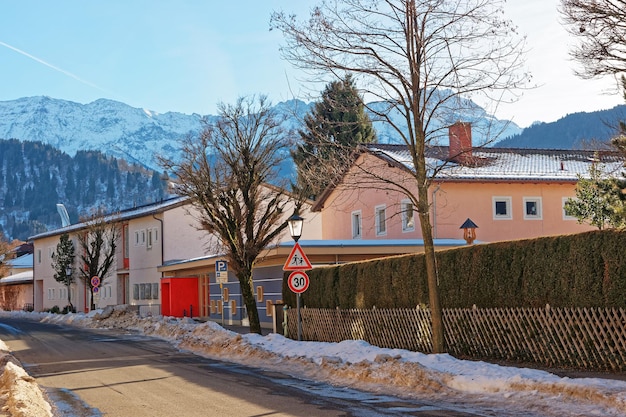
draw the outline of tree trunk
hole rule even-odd
[[[425,261],[429,293],[429,304],[431,315],[432,335],[433,353],[445,353],[445,351],[442,312],[438,289],[438,279],[435,250],[430,219],[428,197],[428,187],[424,185],[418,186],[419,200],[419,211],[420,222],[423,238]]]
[[[259,315],[257,307],[256,300],[252,287],[252,273],[250,270],[248,273],[238,276],[244,304],[245,304],[249,322],[249,329],[251,333],[256,333],[261,334],[261,329]]]
[[[91,297],[90,306],[90,311],[92,311],[96,309],[94,297],[93,287],[90,286]]]

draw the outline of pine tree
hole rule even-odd
[[[339,171],[346,167],[356,146],[361,143],[370,143],[375,141],[376,135],[369,117],[365,111],[365,106],[351,76],[347,74],[343,80],[331,82],[326,87],[322,94],[321,100],[315,104],[311,113],[305,116],[305,127],[300,132],[301,142],[292,154],[298,173],[296,188],[307,196],[315,198],[328,186]],[[334,166],[337,171],[330,172],[319,167]]]
[[[576,198],[571,198],[567,200],[564,207],[566,214],[576,217],[579,223],[587,223],[600,229],[608,227],[615,228],[620,228],[626,226],[626,215],[625,204],[619,183],[616,179],[604,176],[603,168],[596,163],[593,163],[590,169],[590,178],[584,178],[580,176],[575,190]]]

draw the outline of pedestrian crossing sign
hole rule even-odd
[[[312,265],[304,252],[298,242],[296,242],[283,268],[284,271],[299,271],[308,270],[312,269]]]

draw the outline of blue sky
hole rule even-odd
[[[214,114],[217,102],[231,103],[241,95],[266,93],[273,103],[296,97],[304,99],[322,87],[305,84],[301,75],[279,56],[278,48],[282,40],[280,32],[269,31],[269,16],[272,10],[283,10],[304,16],[316,0],[246,0],[236,1],[184,0],[103,0],[99,1],[71,0],[0,0],[0,101],[39,95],[85,103],[104,97],[159,112],[174,111],[185,113]],[[539,87],[525,93],[517,103],[500,107],[496,116],[513,120],[523,128],[534,121],[553,121],[569,113],[609,108],[624,102],[619,94],[604,94],[616,85],[611,78],[597,81],[580,80],[573,75],[574,63],[567,57],[568,44],[575,42],[558,23],[557,0],[507,0],[505,11],[528,37],[530,50],[527,64]]]

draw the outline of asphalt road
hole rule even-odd
[[[177,350],[165,341],[115,330],[95,330],[56,325],[11,318],[0,320],[0,338],[9,346],[13,354],[59,406],[56,416],[81,417],[132,417],[213,416],[220,417],[343,416],[347,417],[408,416],[452,417],[493,415],[462,411],[450,405],[422,403],[335,387],[326,384],[296,379],[282,374],[211,360]]]

